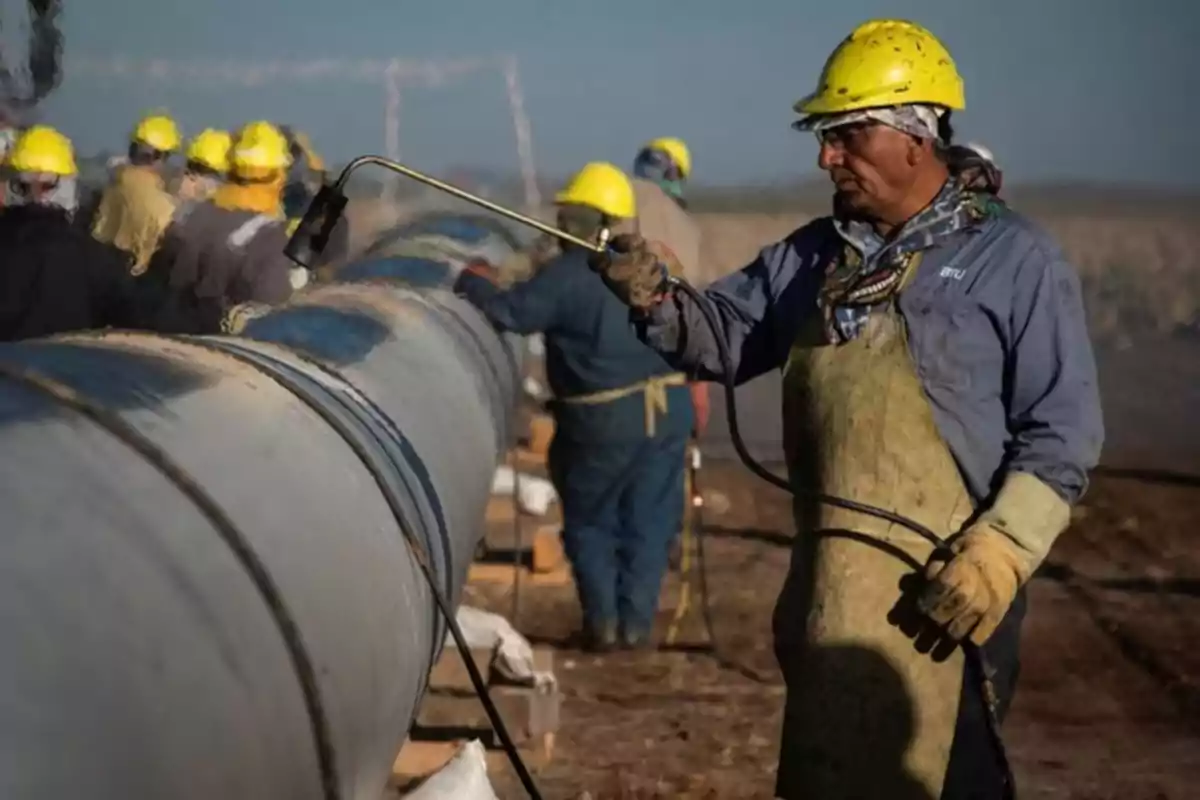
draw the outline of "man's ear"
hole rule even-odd
[[[934,145],[934,140],[931,138],[925,138],[914,136],[910,136],[906,156],[907,162],[910,167],[914,167],[931,158],[935,158]]]

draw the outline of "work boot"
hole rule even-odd
[[[613,651],[617,647],[618,641],[616,626],[611,624],[605,624],[597,626],[585,625],[582,635],[582,647],[586,652],[601,653]]]
[[[620,645],[623,650],[640,652],[654,649],[652,637],[648,631],[624,630],[620,636]]]

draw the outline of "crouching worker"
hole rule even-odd
[[[97,241],[71,220],[77,208],[77,169],[71,142],[56,129],[38,125],[26,130],[16,141],[5,167],[10,176],[5,206],[0,212],[0,250],[4,255],[4,266],[0,273],[0,341],[11,341],[73,331],[113,327],[195,334],[219,327],[221,310],[216,304],[197,305],[183,302],[130,275],[128,255],[115,246]]]
[[[648,646],[671,541],[681,525],[685,447],[692,425],[692,410],[685,377],[638,339],[629,322],[628,309],[605,288],[599,276],[588,268],[588,251],[562,241],[560,254],[544,264],[530,279],[504,292],[476,271],[464,271],[456,287],[500,328],[522,334],[544,333],[547,379],[556,398],[552,405],[557,430],[549,451],[549,470],[562,504],[564,545],[575,574],[583,614],[585,647],[600,650]],[[636,215],[635,198],[628,177],[606,162],[586,165],[557,196],[559,227],[582,239],[594,239],[599,232]]]

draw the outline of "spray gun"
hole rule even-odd
[[[353,159],[342,171],[332,184],[323,184],[314,197],[285,248],[285,255],[301,266],[311,269],[328,245],[330,237],[348,202],[344,188],[353,172],[364,166],[371,165],[380,167],[409,178],[511,220],[597,253],[604,252],[611,234],[607,229],[601,230],[594,241],[588,241],[553,226],[394,161],[379,156],[367,155]]]

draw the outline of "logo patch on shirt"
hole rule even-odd
[[[962,280],[966,274],[966,270],[947,266],[942,268],[939,274],[940,277],[945,279]]]

